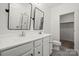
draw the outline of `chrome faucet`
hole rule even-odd
[[[21,36],[25,36],[24,30],[23,32],[22,30]]]

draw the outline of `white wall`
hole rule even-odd
[[[20,30],[8,30],[7,26],[8,22],[8,13],[5,12],[5,9],[8,8],[8,4],[7,3],[3,3],[1,4],[0,2],[0,32],[1,36],[2,34],[15,33],[20,33],[22,31]],[[50,22],[49,24],[50,16],[48,15],[50,15],[49,11],[50,13],[49,9],[50,10],[49,8],[45,8],[47,7],[42,4],[37,5],[39,4],[33,4],[34,8],[36,6],[42,10],[43,10],[45,14],[44,23],[44,30],[46,33],[50,33],[50,27],[49,29],[50,25],[49,27]],[[25,31],[28,32],[28,31],[29,30]],[[32,27],[32,26],[31,25],[31,27]]]
[[[75,39],[74,38],[75,42],[75,49],[78,50],[79,53],[79,45],[78,47],[79,43],[79,37],[78,39],[79,35],[78,37],[79,29],[78,31],[79,25],[79,21],[78,16],[79,18],[78,12],[75,11],[78,11],[79,9],[79,4],[77,3],[72,4],[74,3],[67,4],[69,3],[64,3],[66,4],[62,4],[56,7],[52,8],[51,13],[51,33],[53,34],[53,38],[59,41],[60,39],[60,23],[59,25],[60,20],[59,22],[60,18],[59,20],[59,15],[66,14],[71,12],[75,12],[75,16],[76,17],[78,18],[75,18]]]
[[[74,13],[72,13],[74,12],[70,13],[59,16],[60,18],[60,23],[69,22],[74,22]]]
[[[7,22],[8,16],[8,15],[5,11],[6,8],[8,7],[7,4],[0,4],[0,33],[8,32],[7,31],[7,23],[8,21]]]

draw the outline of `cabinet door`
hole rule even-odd
[[[39,46],[35,48],[35,56],[42,56],[42,46]]]
[[[43,37],[43,54],[44,56],[48,56],[49,54],[49,37],[45,37],[44,39]]]
[[[42,46],[42,39],[38,39],[40,40],[36,40],[35,43],[34,41],[35,47]]]
[[[33,49],[27,52],[23,55],[21,56],[33,56],[34,54],[33,53]]]
[[[22,55],[26,52],[27,52],[32,49],[33,49],[33,42],[31,42],[26,44],[10,49],[2,52],[1,51],[1,55],[4,56],[18,56]]]

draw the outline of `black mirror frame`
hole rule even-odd
[[[43,28],[41,29],[35,29],[35,18],[36,10],[38,10],[43,13],[43,21],[42,28],[44,24],[44,11],[40,10],[39,8],[35,7],[34,12],[33,24],[33,30],[43,30]]]
[[[10,3],[8,3],[8,26],[7,24],[8,30],[30,30],[31,24],[32,12],[32,4],[31,3],[27,3],[30,4],[31,8],[30,17],[30,22],[29,29],[13,29],[9,28],[9,19],[10,21],[9,17],[10,13],[9,14],[10,8]],[[7,12],[7,9],[4,10]]]

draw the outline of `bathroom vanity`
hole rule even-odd
[[[18,31],[19,33],[19,29],[22,33],[21,35],[20,35],[16,33],[12,32],[14,33],[7,34],[9,33],[1,35],[0,36],[0,55],[3,56],[46,56],[50,55],[49,50],[49,42],[51,38],[51,35],[50,34],[40,33],[42,32],[38,33],[32,32],[31,31],[31,30],[35,31],[39,30],[37,31],[41,30],[43,31],[44,14],[44,12],[38,8],[36,6],[34,9],[34,16],[33,18],[32,11],[32,6],[33,8],[32,4],[26,3],[12,3],[8,4],[8,9],[5,9],[5,11],[8,11],[8,30],[12,31],[10,30],[12,30],[16,32]],[[22,31],[24,30],[28,32],[29,32],[31,33],[25,33],[24,31],[24,34]],[[32,25],[31,26],[31,21],[33,21]],[[32,27],[33,29],[30,28]]]
[[[51,35],[49,34],[43,34],[45,33],[41,34],[34,34],[33,33],[23,36],[19,36],[15,35],[17,36],[13,35],[15,36],[11,35],[7,35],[7,37],[5,34],[5,37],[3,36],[0,37],[0,55],[3,56],[48,56],[49,54],[49,41],[51,37]]]

